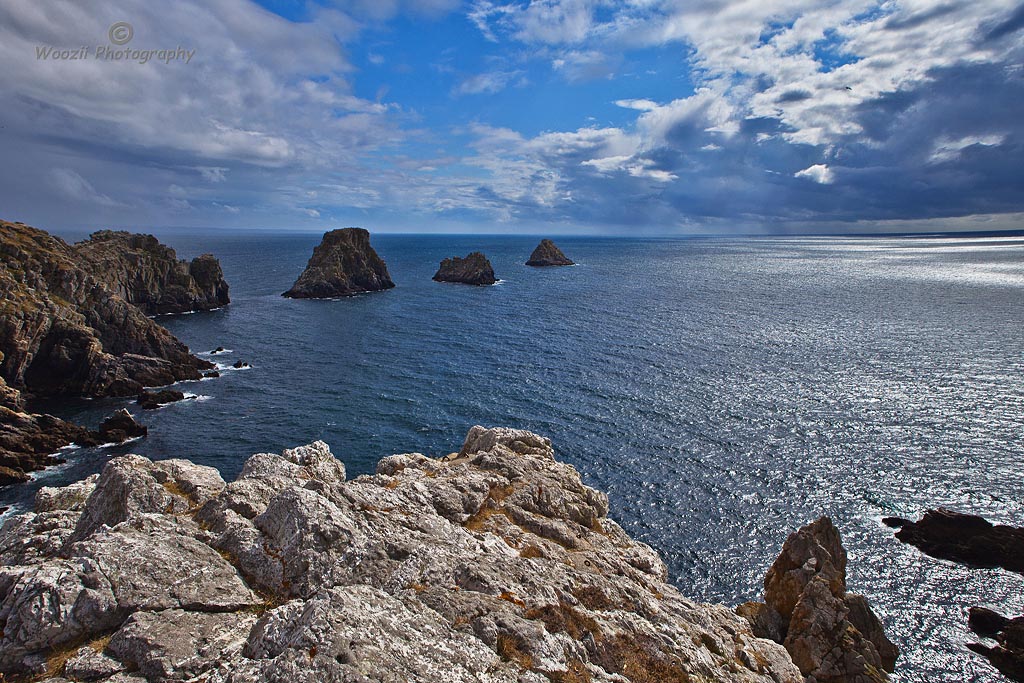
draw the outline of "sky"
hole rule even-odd
[[[141,229],[170,226],[322,230],[357,224],[373,231],[642,234],[775,234],[1024,229],[1024,5],[1018,0],[524,0],[175,0],[0,0],[0,217],[51,229],[118,227]]]

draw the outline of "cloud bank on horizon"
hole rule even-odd
[[[347,225],[406,231],[790,232],[1024,228],[1024,5],[1018,0],[372,0],[183,0],[169,4],[135,0],[5,0],[0,3],[0,86],[4,95],[0,135],[7,162],[0,167],[0,194],[5,218],[46,226],[209,226],[319,229]],[[128,42],[113,32],[117,21],[132,25]]]

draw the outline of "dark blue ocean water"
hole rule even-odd
[[[70,464],[41,474],[33,484],[0,492],[0,498],[24,504],[37,486],[58,484],[97,471],[110,456],[131,450],[154,458],[185,457],[218,467],[230,479],[248,455],[324,439],[354,474],[368,472],[382,455],[413,450],[439,456],[457,449],[473,424],[523,427],[552,437],[561,458],[577,466],[590,484],[609,492],[613,514],[629,532],[660,550],[678,587],[694,598],[733,604],[760,596],[762,577],[790,531],[824,513],[834,517],[850,553],[850,589],[867,594],[903,651],[896,681],[1000,681],[989,666],[964,648],[967,606],[981,604],[1024,614],[1024,577],[996,570],[975,570],[927,557],[897,542],[879,520],[885,515],[913,516],[940,504],[982,514],[997,522],[1024,523],[1024,239],[713,239],[693,240],[559,239],[560,245],[579,267],[536,270],[522,265],[538,238],[481,236],[373,236],[398,286],[391,291],[334,301],[294,301],[279,297],[301,271],[320,236],[168,232],[158,235],[186,258],[210,250],[222,260],[234,303],[220,311],[159,319],[197,352],[226,347],[218,362],[248,361],[254,367],[181,387],[201,398],[140,415],[152,435],[120,449],[70,451]],[[441,258],[478,249],[489,255],[502,282],[487,289],[431,282]],[[125,401],[86,401],[46,406],[60,415],[93,424]]]

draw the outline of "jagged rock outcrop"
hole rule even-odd
[[[122,408],[107,418],[100,424],[98,432],[102,440],[108,443],[120,443],[132,438],[145,437],[148,433],[148,428],[138,423],[128,411]]]
[[[148,315],[211,310],[229,304],[229,287],[225,281],[219,261],[212,254],[204,254],[190,261],[178,260],[174,249],[160,243],[153,235],[104,230],[93,233],[88,239],[72,246],[89,273],[127,301],[135,305]]]
[[[184,400],[185,396],[183,392],[175,390],[162,390],[154,392],[141,392],[135,402],[145,410],[153,410],[167,404]]]
[[[872,611],[864,596],[846,593],[846,572],[847,556],[838,531],[826,516],[789,535],[780,554],[765,576],[765,603],[745,603],[737,608],[737,613],[747,618],[757,635],[782,644],[809,683],[877,683],[888,680],[887,672],[894,671],[898,650],[886,637],[882,624]]]
[[[1009,619],[992,610],[973,606],[970,611],[969,624],[972,630],[983,637],[995,639],[996,645],[991,647],[980,643],[968,643],[967,648],[986,657],[990,663],[1012,681],[1024,681],[1024,616]]]
[[[0,480],[24,479],[25,473],[52,463],[51,453],[78,438],[84,430],[50,416],[34,415],[26,411],[26,398],[64,396],[129,396],[138,394],[144,386],[159,386],[186,379],[197,379],[214,365],[190,354],[188,348],[136,307],[111,291],[83,265],[80,255],[62,240],[23,224],[0,221],[0,385],[0,467],[7,468]]]
[[[889,526],[899,528],[895,535],[902,542],[913,545],[929,555],[978,567],[1001,567],[1010,571],[1024,573],[1024,529],[1005,525],[995,525],[981,517],[940,508],[936,510],[928,510],[918,522],[889,517],[882,520]]]
[[[534,250],[526,264],[528,266],[540,267],[557,266],[567,266],[574,265],[574,262],[566,257],[562,251],[549,239],[543,239]]]
[[[607,496],[584,485],[575,469],[555,460],[549,441],[530,432],[474,427],[459,453],[438,460],[414,453],[383,458],[372,475],[346,481],[345,468],[321,441],[281,453],[252,455],[235,481],[226,485],[216,471],[181,460],[155,462],[136,456],[115,457],[100,475],[65,488],[40,490],[34,512],[10,517],[0,531],[0,673],[60,677],[49,680],[186,681],[213,683],[266,681],[313,682],[647,683],[679,681],[803,682],[803,678],[781,645],[754,637],[748,623],[724,607],[694,603],[666,582],[666,568],[653,549],[632,540],[607,514]]]
[[[290,298],[311,299],[341,297],[367,292],[386,290],[395,286],[389,274],[385,263],[371,246],[369,232],[361,228],[345,228],[331,231],[324,234],[321,244],[316,247],[305,269],[291,288],[282,295]]]
[[[472,252],[464,258],[458,257],[447,258],[442,261],[438,270],[432,279],[439,282],[459,283],[479,286],[494,285],[497,281],[493,268],[486,256],[479,252]]]

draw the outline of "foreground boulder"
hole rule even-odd
[[[737,608],[737,612],[748,619],[756,635],[783,644],[806,679],[815,683],[877,683],[888,680],[887,672],[893,672],[899,649],[886,638],[882,624],[872,611],[864,596],[846,593],[846,571],[847,557],[837,529],[826,516],[790,535],[765,578],[765,603],[746,603]]]
[[[61,489],[41,489],[34,512],[10,517],[0,531],[0,673],[66,680],[238,682],[242,681],[484,683],[735,681],[767,683],[802,683],[803,677],[781,645],[754,636],[748,623],[724,607],[692,602],[667,582],[665,565],[651,548],[631,539],[608,515],[607,496],[584,485],[575,469],[555,460],[549,440],[525,431],[473,427],[459,452],[438,460],[414,453],[384,457],[373,475],[347,480],[344,467],[323,443],[250,457],[237,480],[227,485],[214,470],[181,460],[154,462],[135,455],[112,459],[102,474]]]
[[[88,239],[72,246],[91,274],[124,299],[140,308],[147,315],[204,311],[227,305],[230,301],[228,285],[224,279],[219,261],[209,253],[199,256],[190,261],[178,260],[174,249],[161,243],[152,235],[105,230],[93,233]]]
[[[55,462],[52,453],[73,441],[81,445],[85,430],[53,417],[33,414],[26,409],[27,399],[69,396],[136,396],[145,386],[160,386],[187,379],[200,379],[201,373],[215,366],[192,355],[184,344],[109,287],[108,274],[94,274],[93,265],[71,246],[43,231],[22,224],[0,221],[0,469],[0,483],[27,478],[27,473]]]
[[[326,232],[320,245],[316,247],[305,269],[290,290],[284,293],[284,297],[306,299],[331,298],[384,290],[395,287],[385,263],[371,246],[369,232],[361,228],[346,228]]]
[[[527,266],[539,267],[560,266],[567,266],[574,265],[574,262],[566,257],[562,251],[549,239],[543,239],[535,249],[526,263]]]
[[[494,271],[488,259],[481,252],[472,252],[464,258],[457,257],[447,258],[442,261],[438,270],[432,279],[439,282],[459,283],[479,286],[494,285],[497,281]]]
[[[890,526],[899,528],[896,537],[903,542],[913,545],[931,556],[963,563],[971,566],[988,568],[997,567],[1024,574],[1024,528],[993,524],[979,516],[960,513],[941,508],[927,511],[920,521],[914,522],[899,518],[886,518],[882,521]]]

